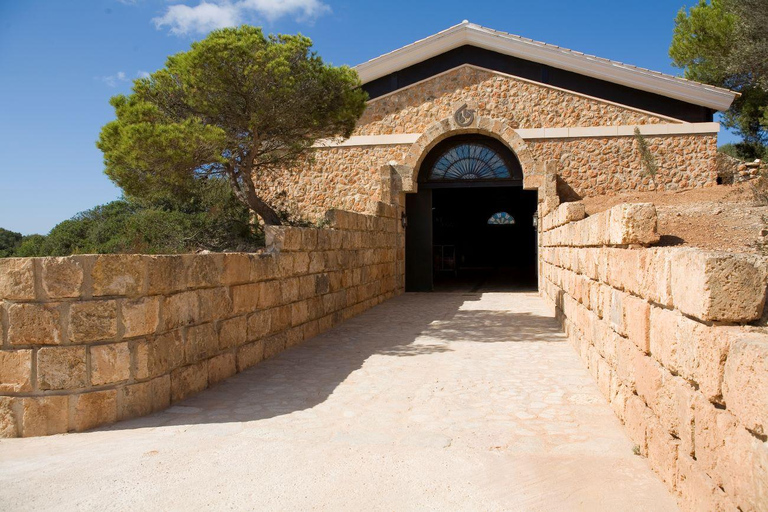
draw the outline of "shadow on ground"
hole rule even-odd
[[[463,342],[496,343],[565,342],[560,327],[554,317],[503,310],[472,310],[473,302],[480,300],[481,294],[434,293],[430,294],[407,294],[388,301],[304,343],[208,389],[159,413],[110,425],[99,430],[117,430],[203,423],[220,423],[262,420],[312,408],[328,399],[335,389],[371,357],[422,357],[451,351],[451,344]]]

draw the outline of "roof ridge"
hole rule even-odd
[[[550,43],[548,43],[512,33],[495,29],[472,23],[467,24],[479,29],[530,42],[588,58],[592,58],[600,61],[618,65],[636,70],[647,72],[664,77],[676,80],[680,80],[698,85],[702,85],[717,90],[734,92],[729,89],[693,80],[688,79],[684,77],[670,74],[636,65],[583,52]]]
[[[630,64],[585,53],[472,23],[465,20],[463,22],[362,63],[355,66],[364,84],[460,46],[470,45],[543,64],[618,84],[718,110],[726,110],[739,93],[734,91]]]

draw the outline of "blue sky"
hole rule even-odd
[[[95,144],[101,126],[114,117],[108,102],[111,95],[130,92],[131,79],[161,67],[168,55],[187,49],[190,43],[216,26],[244,23],[263,25],[268,32],[302,33],[312,38],[320,55],[330,63],[355,65],[468,19],[474,23],[663,72],[679,73],[670,66],[667,53],[676,12],[686,1],[689,6],[694,0],[647,0],[640,2],[550,0],[537,2],[515,0],[474,2],[447,0],[436,2],[390,0],[386,1],[318,0],[207,0],[129,0],[0,0],[0,227],[26,233],[47,233],[55,224],[83,210],[116,199],[121,193],[103,173],[102,157]],[[735,139],[732,135],[720,133],[721,143]]]

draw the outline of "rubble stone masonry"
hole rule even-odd
[[[686,125],[680,121],[469,65],[465,65],[370,101],[352,136],[418,135],[427,132],[430,127],[452,117],[458,106],[467,103],[473,110],[476,118],[499,120],[509,127],[526,133],[524,139],[533,157],[540,162],[555,162],[557,174],[581,197],[626,191],[677,190],[714,185],[717,179],[716,147],[717,137],[714,133],[672,133],[646,136],[649,149],[658,168],[655,177],[643,166],[637,140],[632,134],[635,126]],[[391,143],[381,140],[371,142],[315,148],[312,155],[292,167],[254,178],[258,189],[267,199],[294,218],[317,222],[322,220],[325,211],[334,208],[372,214],[381,198],[378,171],[385,164],[403,165],[412,145],[404,143]],[[587,132],[597,127],[623,127],[622,135],[596,136]],[[571,129],[568,136],[544,137],[544,130],[555,132]]]
[[[134,255],[89,255],[58,258],[0,258],[0,437],[33,436],[80,431],[157,411],[275,355],[403,291],[403,235],[395,206],[379,204],[377,217],[332,210],[327,217],[328,228],[267,227],[268,249],[260,254],[229,253],[156,256]]]
[[[768,330],[760,320],[764,312],[768,274],[768,259],[754,256],[678,248],[643,248],[658,239],[654,205],[622,205],[585,219],[581,203],[566,203],[548,212],[546,201],[542,213],[540,292],[558,312],[568,336],[639,450],[670,489],[675,492],[684,511],[768,510]]]

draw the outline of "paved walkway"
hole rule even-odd
[[[435,294],[408,294],[392,300],[299,347],[243,373],[164,412],[89,433],[0,441],[0,510],[190,510],[206,508],[242,510],[404,510],[649,511],[676,510],[673,500],[642,458],[632,455],[632,445],[582,364],[535,293]]]

